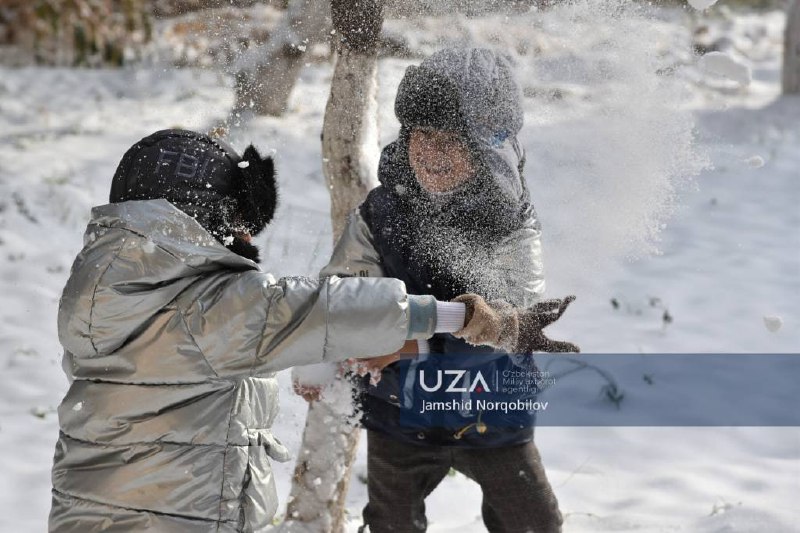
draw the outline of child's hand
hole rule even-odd
[[[509,352],[514,352],[519,335],[519,326],[516,309],[505,301],[497,300],[488,302],[478,295],[474,294],[465,294],[457,297],[453,301],[464,303],[466,307],[465,326],[452,334],[473,345],[488,345]]]
[[[557,352],[580,352],[578,345],[563,341],[554,341],[546,337],[542,331],[547,326],[558,320],[575,297],[571,296],[563,299],[554,299],[540,302],[529,308],[520,310],[501,300],[487,301],[475,294],[465,294],[454,299],[467,305],[466,318],[466,326],[453,334],[473,345],[488,345],[510,353]]]
[[[382,369],[391,364],[403,358],[412,358],[417,356],[418,352],[417,341],[411,340],[406,342],[396,353],[364,359],[354,359],[348,360],[358,375],[362,375],[370,374],[370,380],[371,384],[376,385],[380,380]]]
[[[579,353],[581,348],[571,342],[550,340],[541,330],[559,319],[571,302],[575,300],[575,296],[569,296],[563,299],[553,299],[540,302],[528,309],[520,310],[518,314],[520,334],[516,349],[517,353],[545,352],[556,353],[572,352]]]
[[[305,385],[297,380],[293,380],[293,391],[298,395],[308,402],[318,401],[321,397],[322,386]]]

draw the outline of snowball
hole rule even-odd
[[[704,10],[716,4],[717,0],[688,0],[688,3],[694,8],[698,10]]]
[[[249,167],[249,162],[247,161],[242,161],[237,164],[237,166],[240,168],[244,169]]]
[[[329,363],[319,363],[312,365],[306,365],[293,368],[292,373],[293,379],[303,385],[308,386],[324,386],[330,383],[336,378],[338,370],[338,365]]]
[[[752,79],[751,74],[751,69],[746,65],[736,60],[729,55],[721,52],[709,52],[700,58],[698,64],[704,72],[732,80],[743,86],[749,85]]]
[[[768,331],[772,332],[776,332],[781,328],[783,324],[783,319],[779,316],[773,315],[763,316],[764,323]]]
[[[743,161],[748,165],[753,168],[759,168],[763,167],[765,163],[764,159],[761,156],[755,155]]]

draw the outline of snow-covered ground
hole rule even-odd
[[[513,17],[389,22],[391,31],[407,35],[412,48],[427,52],[444,42],[484,42],[507,48],[516,57],[525,94],[526,124],[522,139],[528,153],[527,179],[543,223],[550,295],[577,294],[579,298],[551,334],[575,341],[587,352],[799,352],[800,339],[800,99],[779,97],[782,13],[730,13],[718,5],[707,17],[675,9],[651,12],[613,2],[580,2],[545,13]],[[55,409],[66,389],[55,328],[56,305],[92,205],[105,203],[111,176],[122,153],[135,141],[156,129],[175,126],[205,130],[226,122],[233,98],[230,78],[212,71],[159,67],[110,71],[0,67],[0,482],[0,532],[43,531],[49,507],[49,470],[58,429]],[[535,436],[566,518],[565,531],[800,532],[796,498],[800,491],[800,428],[565,428],[541,427]],[[234,118],[230,137],[238,147],[249,141],[276,152],[283,202],[278,217],[258,243],[265,248],[263,267],[277,275],[315,273],[331,252],[328,195],[321,172],[319,135],[332,67],[316,61],[304,70],[285,118]],[[449,476],[428,500],[430,532],[481,531],[479,488],[459,474]],[[289,373],[282,373],[282,409],[275,431],[293,450],[298,448],[306,404],[291,393]],[[408,60],[384,59],[380,63],[382,141],[389,142],[397,131],[391,101]],[[692,34],[727,55],[721,70],[739,81],[721,79],[691,55]],[[366,499],[364,450],[362,446],[347,503],[353,532]],[[292,464],[275,465],[280,496],[287,496]]]

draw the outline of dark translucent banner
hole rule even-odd
[[[503,355],[448,354],[423,357],[405,366],[399,376],[401,387],[401,424],[407,427],[451,429],[455,431],[486,431],[492,428],[522,428],[536,426],[800,426],[800,354],[539,354],[535,356]]]

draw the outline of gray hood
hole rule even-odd
[[[460,106],[470,132],[477,137],[490,143],[505,134],[506,138],[515,137],[522,127],[524,116],[521,103],[521,93],[514,75],[514,67],[509,56],[489,49],[477,48],[449,48],[437,52],[422,62],[420,66],[442,74],[456,85],[460,99]]]
[[[524,115],[520,90],[515,78],[512,60],[506,55],[489,49],[477,48],[449,48],[437,52],[425,60],[417,67],[409,67],[399,87],[395,103],[395,112],[403,127],[400,137],[400,150],[404,152],[410,130],[416,126],[458,131],[465,137],[482,165],[485,179],[480,188],[490,183],[502,195],[498,201],[511,211],[525,211],[529,198],[522,174],[524,163],[524,153],[516,138],[523,124]]]

